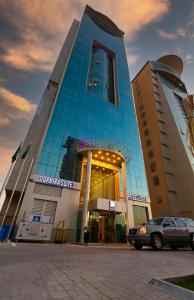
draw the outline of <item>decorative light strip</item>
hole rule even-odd
[[[56,178],[45,176],[41,176],[43,175],[39,176],[39,182],[43,183],[44,184],[52,185],[64,188],[73,189],[77,189],[77,187],[76,187],[74,182],[72,181]]]

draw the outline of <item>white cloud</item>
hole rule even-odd
[[[29,100],[25,98],[10,91],[3,87],[0,87],[0,95],[7,104],[19,110],[29,113],[34,112],[36,107],[33,103],[32,105]]]
[[[177,37],[177,35],[172,33],[167,32],[162,30],[157,30],[157,32],[161,38],[168,40],[175,40]]]
[[[0,126],[5,126],[9,124],[10,124],[10,120],[6,117],[2,115],[0,115]]]
[[[184,28],[178,28],[176,31],[178,35],[183,37],[186,36],[186,29]]]
[[[184,57],[186,58],[184,59],[187,64],[189,64],[193,63],[193,58],[192,54],[188,54]]]
[[[169,10],[170,4],[170,0],[124,0],[120,1],[116,0],[100,0],[97,2],[94,0],[76,0],[72,1],[56,0],[51,1],[47,0],[42,1],[38,0],[33,0],[29,1],[23,0],[18,1],[6,0],[1,3],[1,11],[3,11],[4,16],[15,28],[20,34],[22,39],[19,45],[10,40],[8,46],[6,43],[1,45],[4,49],[4,53],[0,55],[0,60],[9,65],[17,69],[28,70],[43,70],[50,71],[53,66],[73,19],[76,18],[80,19],[81,15],[86,4],[90,5],[95,9],[100,11],[112,19],[125,34],[127,40],[132,40],[140,30],[151,23],[159,20],[165,16]]]
[[[127,54],[127,59],[129,67],[130,66],[134,65],[140,58],[142,56],[135,54]]]

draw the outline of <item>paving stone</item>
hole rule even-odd
[[[116,300],[178,300],[170,295],[147,284],[152,278],[163,279],[163,278],[180,276],[192,274],[194,269],[194,252],[189,250],[173,251],[166,250],[157,252],[147,249],[140,251],[136,251],[126,245],[109,245],[97,246],[65,245],[18,243],[15,248],[8,245],[0,246],[0,300],[78,300],[107,300],[111,299]]]

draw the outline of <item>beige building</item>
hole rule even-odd
[[[188,95],[185,85],[181,79],[181,75],[183,68],[183,63],[181,59],[174,55],[166,55],[155,61],[148,61],[139,72],[132,81],[132,85],[139,128],[142,144],[147,176],[153,216],[177,215],[190,217],[194,218],[194,176],[193,172],[194,168],[193,141],[193,96]]]

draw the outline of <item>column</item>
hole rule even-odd
[[[84,230],[87,225],[88,208],[88,204],[90,191],[91,171],[92,153],[92,151],[88,151],[87,159],[86,176],[85,190],[84,197],[84,203],[82,219],[81,231],[80,242],[83,243],[84,243]]]
[[[122,175],[123,191],[123,195],[126,207],[125,221],[126,227],[126,235],[128,235],[129,227],[129,219],[128,202],[127,188],[126,175],[126,167],[125,162],[126,161],[122,162]]]

